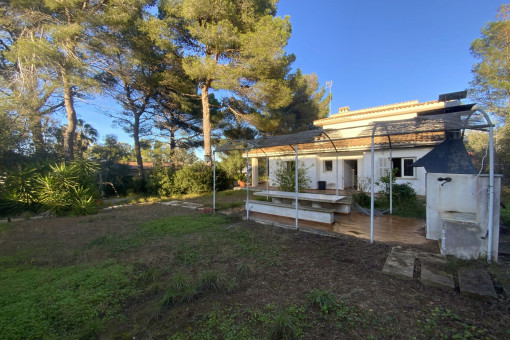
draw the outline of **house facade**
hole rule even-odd
[[[337,185],[340,190],[351,188],[357,188],[367,191],[371,174],[371,138],[362,133],[378,122],[399,121],[415,118],[424,115],[433,115],[443,113],[461,106],[461,102],[457,99],[446,101],[430,101],[421,103],[416,100],[351,111],[348,107],[343,107],[336,113],[326,118],[314,121],[314,125],[332,133],[337,133],[342,138],[329,145],[325,143],[312,148],[299,150],[299,166],[307,168],[307,174],[311,181],[310,189],[335,189]],[[410,183],[419,195],[425,195],[426,184],[425,179],[426,173],[424,167],[411,167],[413,163],[426,154],[445,139],[444,133],[434,132],[392,136],[391,140],[384,137],[376,137],[374,142],[375,174],[376,181],[388,173],[390,168],[397,169],[397,183]],[[250,154],[253,169],[257,168],[258,158],[266,157],[269,163],[269,186],[277,185],[275,173],[275,169],[282,166],[294,168],[295,164],[295,157],[290,146],[286,151],[279,148],[267,150],[263,154],[253,150]],[[253,178],[254,182],[259,178]]]

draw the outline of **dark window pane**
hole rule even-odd
[[[404,172],[404,176],[414,177],[414,168],[410,166],[414,161],[414,160],[409,158],[403,160]]]
[[[402,177],[402,174],[401,169],[402,159],[400,158],[392,158],[392,163],[393,169],[397,169],[398,170],[394,170],[395,176],[398,177]]]
[[[333,165],[332,160],[327,160],[325,161],[324,162],[324,171],[332,171],[333,169]]]

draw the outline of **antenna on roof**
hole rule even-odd
[[[330,91],[329,95],[330,99],[329,104],[329,115],[333,114],[332,113],[331,109],[332,95],[332,90],[333,82],[332,80],[330,81],[326,81],[326,87],[329,88],[329,93]]]
[[[444,102],[452,100],[458,100],[463,99],[467,97],[467,91],[459,91],[457,92],[448,93],[444,94],[440,94],[439,97],[438,101],[440,102]]]

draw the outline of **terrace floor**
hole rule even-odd
[[[374,217],[374,241],[381,242],[401,243],[411,245],[430,245],[433,247],[438,241],[429,240],[425,238],[426,221],[421,219],[408,218],[388,215]],[[370,217],[361,213],[355,212],[348,214],[335,214],[335,221],[332,225],[307,221],[299,220],[299,228],[307,230],[321,232],[331,234],[342,234],[370,240]],[[258,213],[250,213],[250,219],[260,220],[280,225],[295,227],[295,219]]]
[[[374,216],[374,241],[381,242],[401,243],[411,245],[427,245],[433,248],[437,245],[437,241],[426,239],[426,221],[422,219],[408,218],[398,216],[384,215],[384,216]],[[370,240],[370,216],[357,212],[353,212],[349,214],[335,214],[335,221],[332,225],[301,220],[299,222],[299,228],[307,230],[331,234],[342,234]],[[250,218],[280,225],[295,227],[295,219],[272,215],[257,213],[250,213]],[[335,194],[337,190],[333,189],[319,190],[309,189],[305,192],[327,194]],[[261,183],[256,187],[249,186],[250,190],[257,191],[267,190],[266,183]],[[352,192],[344,190],[339,190],[338,195],[350,195]],[[278,190],[278,187],[270,186],[268,190]]]

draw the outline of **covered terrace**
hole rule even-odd
[[[371,198],[370,221],[370,243],[374,242],[374,193],[375,189],[374,152],[375,148],[389,148],[391,157],[391,150],[405,146],[409,148],[409,141],[419,142],[426,140],[444,140],[447,133],[459,133],[463,136],[466,130],[488,131],[489,135],[489,184],[488,188],[489,198],[489,222],[487,227],[489,235],[489,254],[492,254],[491,235],[493,228],[494,178],[494,161],[493,126],[487,113],[470,105],[460,105],[451,110],[447,108],[441,112],[429,112],[410,119],[394,121],[376,121],[371,124],[362,126],[353,126],[348,128],[327,130],[320,128],[292,134],[277,136],[265,136],[257,139],[245,141],[230,141],[215,149],[213,153],[214,170],[216,153],[238,150],[246,153],[246,163],[248,169],[250,154],[264,154],[267,159],[270,155],[281,154],[293,155],[297,166],[300,155],[318,152],[326,150],[336,152],[338,161],[338,153],[349,149],[354,145],[370,145],[371,159],[371,169],[370,194]],[[298,175],[296,166],[295,177],[296,181],[295,204],[296,212],[294,220],[295,229],[299,229],[301,223],[298,217],[298,193],[297,189]],[[249,198],[249,188],[247,187],[246,203],[248,208]],[[246,218],[250,220],[250,210],[246,208]],[[215,195],[213,195],[213,210],[215,207]],[[336,188],[336,195],[338,195],[338,182]],[[491,261],[490,255],[487,260]],[[338,172],[336,177],[338,181]]]

